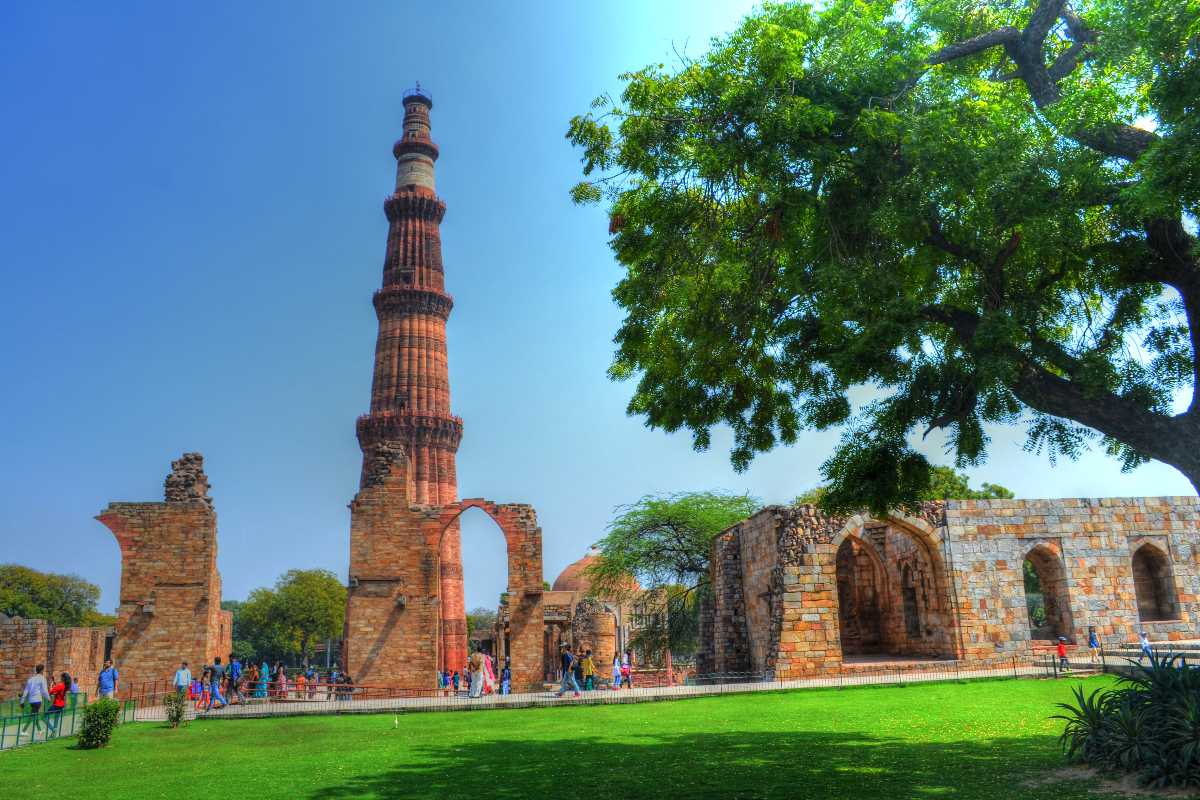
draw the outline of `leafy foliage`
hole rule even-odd
[[[709,557],[713,539],[721,532],[759,510],[761,502],[751,496],[714,492],[685,492],[654,496],[645,496],[635,503],[619,507],[605,537],[597,543],[600,557],[586,569],[595,595],[618,598],[629,596],[634,578],[646,589],[661,589],[665,594],[667,615],[646,627],[637,645],[643,653],[662,652],[668,645],[677,655],[694,651],[698,629],[698,596],[707,591]]]
[[[1102,769],[1137,774],[1143,782],[1157,788],[1169,786],[1200,787],[1200,670],[1189,666],[1182,656],[1161,657],[1151,657],[1148,665],[1135,664],[1133,674],[1125,679],[1122,687],[1115,690],[1095,690],[1086,696],[1081,688],[1074,689],[1075,703],[1058,703],[1065,713],[1054,717],[1067,721],[1060,742],[1068,758]]]
[[[478,607],[467,612],[467,629],[468,641],[471,637],[471,635],[475,630],[488,631],[493,627],[496,621],[497,615],[495,610],[482,607]]]
[[[984,482],[979,489],[970,488],[968,476],[948,466],[930,466],[928,485],[917,494],[919,500],[962,499],[1010,499],[1015,496],[1012,491],[1001,485]],[[827,486],[817,486],[797,496],[791,504],[796,505],[808,504],[822,507],[832,511],[854,511],[859,509],[851,505],[836,509],[832,507],[832,502],[839,499],[838,495],[830,496]],[[854,496],[849,496],[839,502],[853,504]]]
[[[616,336],[612,378],[638,380],[628,411],[665,430],[689,429],[699,450],[708,447],[714,425],[732,428],[734,467],[808,429],[844,428],[844,441],[823,467],[832,505],[878,511],[914,504],[928,488],[929,463],[909,445],[909,436],[943,429],[957,468],[982,462],[987,450],[986,423],[1026,424],[1030,450],[1074,457],[1097,435],[1127,469],[1155,457],[1200,482],[1200,411],[1172,415],[1173,397],[1194,387],[1200,279],[1196,237],[1188,227],[1200,209],[1200,58],[1200,1],[1042,0],[984,4],[962,0],[915,0],[903,3],[833,0],[822,4],[768,4],[699,59],[627,72],[621,98],[602,97],[570,123],[567,138],[580,148],[585,182],[572,193],[577,201],[608,200],[614,254],[627,271],[612,294],[627,314]],[[854,387],[867,387],[876,399],[856,408],[849,396]]]
[[[110,740],[120,715],[120,703],[116,700],[108,698],[102,698],[84,708],[79,738],[79,746],[83,749],[93,749],[105,746]]]
[[[45,619],[58,626],[79,626],[102,627],[113,624],[116,618],[100,614],[96,607],[100,597],[99,587],[77,576],[42,572],[26,567],[13,564],[0,565],[0,613],[10,616]]]
[[[246,601],[230,609],[234,611],[233,635],[235,642],[245,643],[257,659],[277,660],[298,657],[306,663],[312,652],[312,645],[321,640],[339,638],[342,634],[346,600],[346,589],[333,573],[324,569],[304,570],[293,569],[283,574],[272,588],[259,588],[252,591]]]

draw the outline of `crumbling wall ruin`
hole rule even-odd
[[[1085,642],[1089,626],[1109,642],[1132,642],[1143,629],[1155,640],[1200,639],[1200,499],[1189,497],[1038,500],[981,500],[929,502],[912,515],[831,517],[811,506],[766,508],[715,539],[711,559],[712,598],[702,605],[700,670],[718,672],[744,669],[789,678],[840,670],[851,654],[856,658],[955,659],[977,665],[1031,655],[1046,630],[1062,630],[1070,641]],[[1053,624],[1034,626],[1028,614],[1022,569],[1026,558],[1032,558],[1044,580]]]
[[[169,679],[182,659],[192,664],[210,663],[215,656],[229,657],[232,638],[231,614],[220,609],[221,584],[217,566],[217,522],[200,453],[186,453],[173,463],[164,485],[165,502],[113,502],[97,516],[119,541],[122,559],[120,597],[112,656],[121,674],[122,686],[129,687],[142,682]]]

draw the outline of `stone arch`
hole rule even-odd
[[[510,657],[514,689],[531,689],[541,685],[544,620],[542,604],[543,585],[541,532],[534,509],[526,504],[500,504],[482,498],[470,498],[454,504],[429,509],[434,512],[426,529],[427,543],[431,552],[437,554],[435,586],[441,587],[441,552],[444,538],[463,512],[471,508],[478,508],[494,521],[505,539],[508,564],[507,599],[509,615],[506,655]],[[460,669],[467,657],[465,619],[460,631],[457,623],[450,627],[439,596],[439,607],[437,639],[439,648],[437,662],[441,669]],[[466,610],[450,609],[453,613]]]
[[[1061,552],[1055,544],[1042,542],[1036,545],[1027,552],[1022,562],[1022,572],[1028,622],[1031,640],[1055,640],[1059,637],[1064,637],[1069,641],[1074,642],[1074,629],[1070,605],[1069,584]]]
[[[838,622],[843,655],[854,655],[878,652],[883,642],[881,601],[888,596],[886,570],[874,547],[858,536],[852,534],[844,537],[836,552],[835,561],[836,590],[838,602]]]
[[[896,513],[880,520],[862,513],[850,518],[832,540],[833,553],[841,553],[845,542],[852,537],[860,540],[882,567],[883,579],[879,584],[883,591],[879,596],[880,640],[877,647],[862,652],[866,654],[937,658],[952,658],[956,656],[956,619],[945,565],[937,543],[938,535],[933,526],[923,519]],[[857,655],[853,641],[846,649],[848,631],[841,626],[842,614],[839,592],[834,592],[834,599],[838,604],[839,632],[842,638],[843,658]]]
[[[1143,622],[1173,620],[1179,618],[1179,608],[1173,572],[1168,555],[1153,543],[1144,543],[1135,550],[1131,558],[1131,563],[1139,620]]]

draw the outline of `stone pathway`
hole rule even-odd
[[[782,681],[766,681],[591,691],[576,699],[568,695],[560,698],[550,691],[511,694],[506,696],[490,695],[483,698],[447,697],[338,700],[268,700],[196,714],[189,709],[188,719],[247,718],[275,716],[395,712],[406,713],[437,711],[468,711],[562,705],[596,705],[674,700],[716,695],[816,688],[837,688],[860,685],[903,684],[990,678],[1044,677],[1046,673],[1044,666],[1027,664],[1000,668],[868,673],[849,672],[841,676]],[[164,721],[165,713],[161,706],[138,708],[135,716],[137,721]],[[1091,672],[1081,671],[1065,677],[1080,677]]]

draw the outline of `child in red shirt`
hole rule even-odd
[[[1059,660],[1059,664],[1061,669],[1065,670],[1069,669],[1069,664],[1067,654],[1066,641],[1065,637],[1060,636],[1058,640],[1057,649],[1057,653]]]

